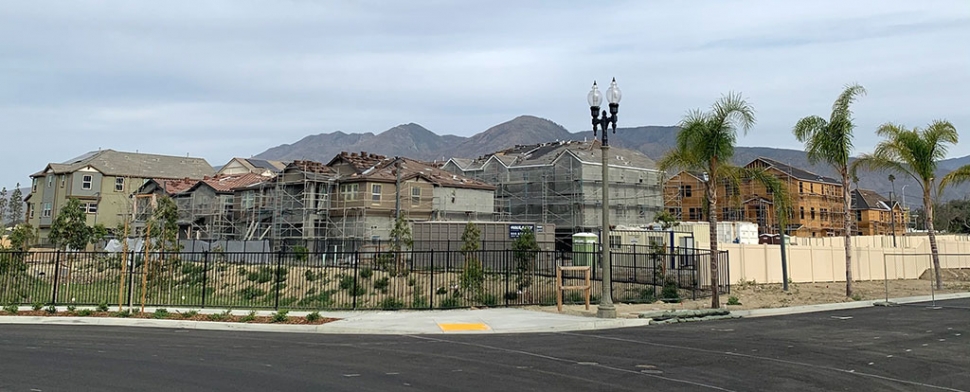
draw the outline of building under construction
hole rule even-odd
[[[495,211],[497,220],[553,223],[560,238],[572,233],[598,230],[602,221],[602,158],[600,141],[563,141],[533,145],[521,145],[474,159],[451,158],[442,168],[450,172],[482,180],[495,186]],[[637,226],[650,223],[663,206],[662,176],[653,161],[641,153],[628,149],[611,147],[608,151],[610,216],[611,223],[616,225]]]

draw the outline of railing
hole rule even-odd
[[[68,252],[64,251],[24,252],[0,251],[0,304],[55,304],[147,306],[300,309],[425,309],[488,306],[554,305],[556,301],[556,265],[599,265],[599,253],[536,251],[487,250],[471,252],[429,250],[400,252],[158,252],[146,253]],[[613,252],[613,299],[618,302],[654,301],[665,297],[696,298],[711,295],[706,265],[710,264],[709,251],[678,249],[671,254]],[[729,291],[727,257],[725,253],[718,257],[721,293]],[[602,292],[601,275],[598,267],[592,269],[594,303]],[[564,276],[562,284],[577,285],[582,276]],[[580,303],[579,294],[567,296],[567,303]]]

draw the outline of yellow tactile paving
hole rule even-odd
[[[444,332],[476,331],[484,331],[491,330],[489,326],[483,323],[438,323],[439,328]]]

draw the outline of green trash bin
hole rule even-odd
[[[598,236],[592,233],[577,233],[572,236],[573,246],[573,255],[572,264],[575,266],[588,266],[595,267],[596,263]]]

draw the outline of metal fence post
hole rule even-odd
[[[359,273],[360,253],[358,249],[354,254],[354,275],[353,284],[351,288],[352,304],[352,308],[356,310],[357,308],[357,296],[359,281]]]
[[[59,283],[60,259],[61,251],[57,250],[55,254],[54,267],[55,268],[53,282],[51,298],[51,304],[56,304],[57,300],[58,289]]]
[[[505,300],[505,306],[509,306],[510,281],[509,253],[510,252],[505,252],[504,268],[505,270],[505,293],[503,296]]]
[[[209,267],[209,251],[203,251],[203,270],[202,281],[201,304],[201,308],[205,308],[207,289],[207,274]]]
[[[434,249],[430,249],[430,277],[429,300],[429,309],[434,309],[434,301],[435,297],[436,289],[434,282],[435,271],[434,258]]]
[[[283,258],[284,251],[281,249],[278,253],[277,261],[277,265],[273,280],[275,289],[275,298],[274,309],[279,311],[280,293],[280,276]]]
[[[134,272],[134,268],[136,265],[135,256],[138,252],[131,251],[128,259],[131,265],[128,269],[128,293],[127,297],[129,310],[131,309],[133,302],[133,294]]]

